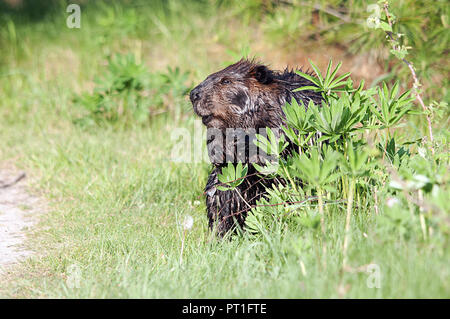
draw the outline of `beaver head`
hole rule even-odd
[[[247,60],[240,61],[210,75],[201,83],[191,91],[190,97],[195,113],[201,117],[203,124],[210,128],[224,129],[229,128],[251,128],[278,127],[282,124],[284,116],[281,107],[293,97],[298,100],[303,100],[306,106],[311,98],[315,102],[320,101],[320,95],[311,91],[292,92],[296,88],[313,84],[292,71],[286,70],[282,72],[271,70],[263,64]]]
[[[310,100],[319,104],[321,100],[320,94],[310,90],[293,92],[296,88],[313,85],[311,82],[301,77],[293,71],[287,69],[283,72],[271,70],[263,64],[247,60],[242,60],[210,75],[200,84],[191,91],[190,97],[195,113],[201,117],[203,124],[208,127],[207,140],[208,152],[211,162],[217,165],[221,165],[227,162],[265,162],[254,151],[255,133],[264,134],[266,126],[275,130],[275,135],[282,132],[278,129],[285,123],[285,116],[282,109],[286,102],[290,103],[293,97],[300,103],[300,99],[307,106]]]

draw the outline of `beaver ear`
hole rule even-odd
[[[251,73],[255,79],[259,82],[263,84],[270,84],[273,80],[273,76],[272,71],[270,71],[267,67],[263,65],[259,65],[254,68]]]

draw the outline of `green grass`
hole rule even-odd
[[[344,237],[345,207],[326,206],[326,254],[322,255],[320,236],[313,230],[300,226],[269,238],[256,239],[246,234],[227,240],[217,240],[208,232],[203,193],[209,167],[207,163],[189,164],[170,161],[173,142],[169,137],[175,127],[186,127],[193,133],[195,118],[187,101],[180,102],[181,116],[175,120],[171,113],[156,116],[147,124],[123,128],[115,125],[84,128],[72,123],[83,111],[72,101],[74,94],[91,90],[93,77],[103,74],[107,54],[133,52],[152,70],[164,71],[169,64],[191,72],[191,80],[196,84],[231,58],[226,49],[238,52],[256,39],[248,37],[256,29],[237,13],[220,14],[218,9],[200,4],[189,6],[173,3],[167,12],[161,6],[137,8],[100,6],[87,7],[81,30],[69,30],[64,26],[63,11],[34,22],[15,25],[16,47],[3,32],[2,42],[7,44],[0,71],[0,162],[11,162],[34,177],[33,190],[48,201],[50,210],[41,216],[39,224],[30,235],[29,246],[39,253],[14,268],[0,287],[0,297],[113,298],[367,298],[450,298],[448,236],[439,232],[426,241],[415,233],[408,237],[396,231],[383,229],[372,207],[359,209],[353,220],[348,263],[355,268],[372,263],[379,265],[381,274],[381,288],[369,288],[367,272],[342,272],[342,245]],[[183,232],[181,223],[188,214],[194,218],[194,227],[187,232],[182,265],[180,255]],[[70,288],[67,279],[73,264],[81,270],[80,288]],[[245,31],[242,37],[227,30],[229,25]],[[259,45],[258,53],[263,59],[270,45]],[[106,13],[110,9],[116,16],[116,23],[108,22]],[[405,128],[413,131],[415,123],[411,122]],[[105,20],[98,24],[97,16],[103,16]],[[326,45],[317,51],[327,53]],[[415,134],[427,131],[421,127]]]

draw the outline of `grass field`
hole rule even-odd
[[[183,88],[189,88],[236,58],[247,49],[275,67],[304,63],[311,57],[324,70],[329,58],[344,60],[343,70],[350,71],[363,55],[343,54],[347,51],[323,39],[309,39],[300,50],[298,42],[280,46],[276,36],[252,21],[248,9],[235,4],[225,10],[210,3],[169,1],[166,5],[156,1],[146,5],[140,2],[135,5],[103,2],[83,7],[81,29],[68,29],[65,24],[67,14],[62,2],[41,18],[3,14],[0,42],[0,165],[15,165],[33,177],[32,191],[48,201],[48,211],[40,216],[40,222],[29,234],[28,246],[37,254],[13,267],[0,283],[0,297],[105,298],[444,298],[450,297],[448,232],[430,222],[429,238],[424,239],[415,218],[402,226],[409,231],[388,227],[374,211],[375,199],[371,198],[367,206],[355,209],[348,257],[354,271],[343,271],[341,250],[345,220],[345,203],[328,206],[326,210],[326,254],[321,248],[321,240],[313,230],[300,226],[262,238],[255,238],[246,233],[228,240],[217,240],[208,232],[203,192],[210,167],[208,163],[177,163],[170,159],[175,141],[169,137],[175,128],[186,128],[193,134],[196,120],[186,95],[178,96],[172,92],[156,97],[159,107],[147,122],[137,122],[130,120],[81,126],[76,120],[87,113],[73,98],[98,86],[94,80],[107,72],[107,57],[116,53],[131,54],[152,74],[166,73],[169,66],[187,73]],[[436,149],[448,163],[446,112],[443,119],[434,123],[436,139],[440,144]],[[410,120],[403,125],[404,141],[418,139],[427,134],[424,120]],[[387,73],[383,67],[367,58],[364,65],[377,64],[376,72],[357,70],[356,79],[367,78],[370,82]],[[375,264],[381,275],[378,288],[371,285],[373,273],[365,271],[368,264]],[[187,215],[194,218],[193,228],[184,233],[182,223]],[[433,87],[434,99],[446,99],[446,93]],[[73,269],[77,274],[77,285],[73,286]],[[181,246],[184,236],[184,252],[180,263]],[[379,203],[382,216],[386,205]],[[312,205],[306,209],[313,211],[317,208]]]

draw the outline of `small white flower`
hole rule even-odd
[[[418,153],[421,157],[426,158],[426,149],[421,147],[418,148]]]
[[[194,206],[199,206],[200,205],[200,201],[196,200],[195,202],[194,200]]]
[[[184,220],[182,225],[184,230],[190,230],[192,228],[193,224],[194,221],[192,216],[188,215],[189,216],[186,216]]]
[[[399,200],[397,198],[393,197],[392,198],[388,198],[386,201],[386,205],[391,208],[399,203]]]

